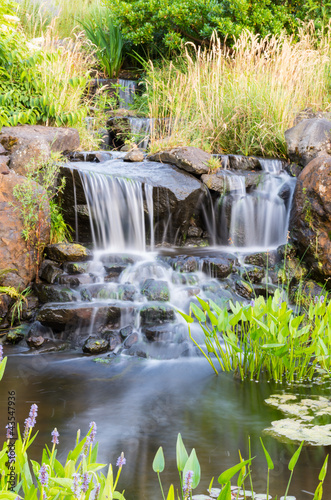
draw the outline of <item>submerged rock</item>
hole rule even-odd
[[[233,261],[225,258],[219,257],[221,258],[204,258],[203,263],[202,270],[208,275],[212,277],[219,278],[225,278],[231,274],[233,266]]]
[[[170,298],[170,294],[167,281],[162,281],[151,279],[146,279],[142,287],[141,293],[146,296],[149,301],[168,301]]]
[[[107,340],[101,338],[95,337],[89,337],[84,344],[83,348],[83,352],[91,354],[97,354],[108,351],[109,344]]]

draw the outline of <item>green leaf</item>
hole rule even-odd
[[[231,500],[231,484],[229,481],[221,491],[217,499],[218,500]]]
[[[250,464],[254,457],[252,458],[247,460],[239,463],[236,465],[230,468],[225,471],[219,476],[218,481],[221,484],[225,484],[229,481],[231,481],[232,477],[242,469],[246,464]]]
[[[179,472],[183,471],[183,470],[188,459],[188,454],[186,450],[185,446],[182,440],[181,434],[179,432],[177,439],[176,447],[176,451],[177,467]]]
[[[289,463],[288,468],[291,471],[293,471],[296,464],[299,458],[301,452],[302,446],[303,448],[304,440],[300,445],[300,446],[293,455]]]
[[[192,483],[192,489],[196,488],[200,482],[201,472],[200,466],[194,447],[187,461],[183,470],[183,482],[188,471],[192,471],[193,472]]]
[[[175,310],[184,318],[187,323],[193,323],[194,321],[194,319],[190,316],[184,313],[177,309]]]
[[[165,462],[162,445],[158,450],[153,461],[152,467],[153,467],[154,472],[159,473],[163,471],[165,466]]]
[[[171,485],[167,496],[167,500],[175,500],[174,489],[174,487],[172,483]]]
[[[190,304],[190,308],[197,319],[201,322],[205,322],[206,321],[206,317],[203,311],[197,306],[192,301]]]
[[[269,471],[274,469],[274,465],[272,460],[267,450],[266,449],[262,440],[262,438],[260,438],[261,445],[262,445],[265,456],[267,463]]]
[[[324,463],[321,469],[318,479],[323,482],[325,478],[327,470],[328,460],[329,455],[327,455],[325,459]]]
[[[0,382],[3,377],[4,372],[6,365],[7,361],[7,357],[4,357],[0,364]]]

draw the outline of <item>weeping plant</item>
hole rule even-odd
[[[119,27],[114,26],[112,18],[110,13],[106,12],[104,17],[100,13],[98,18],[93,18],[85,22],[81,22],[87,37],[97,48],[96,55],[103,70],[109,78],[117,78],[123,63],[123,57],[124,41]]]

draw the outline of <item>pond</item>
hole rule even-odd
[[[73,352],[33,355],[23,348],[6,348],[10,355],[4,378],[0,386],[1,426],[4,432],[7,416],[5,411],[8,391],[16,390],[16,416],[21,428],[33,402],[40,406],[37,422],[38,436],[31,449],[33,458],[40,460],[42,446],[45,442],[50,445],[51,432],[55,426],[60,433],[59,458],[64,459],[68,450],[73,447],[77,429],[81,429],[83,436],[92,420],[98,425],[99,461],[114,463],[123,450],[127,461],[122,474],[119,487],[124,489],[127,500],[148,500],[161,498],[157,478],[152,469],[152,461],[159,446],[163,446],[167,467],[162,475],[166,491],[172,481],[178,485],[175,460],[176,433],[181,432],[187,450],[196,449],[202,471],[202,480],[196,492],[205,493],[211,479],[238,462],[238,450],[248,457],[248,435],[252,444],[254,491],[265,494],[266,476],[266,465],[258,438],[272,421],[284,417],[281,412],[265,404],[264,400],[274,393],[290,392],[308,395],[329,395],[329,385],[315,385],[291,388],[270,383],[241,382],[228,373],[214,374],[205,360],[194,356],[175,360],[149,360],[124,356],[115,357],[110,364],[98,363],[91,358]],[[329,449],[325,447],[304,447],[295,471],[290,492],[299,500],[310,499],[317,485],[319,470]],[[280,496],[284,494],[289,474],[287,463],[298,445],[281,443],[269,436],[264,436],[264,442],[275,463],[275,468],[271,476],[271,494]],[[331,488],[330,474],[325,481],[325,492]]]

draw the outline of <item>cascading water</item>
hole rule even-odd
[[[214,244],[228,245],[243,249],[259,248],[265,250],[273,248],[286,243],[291,204],[296,181],[282,170],[282,162],[278,160],[259,160],[262,170],[260,178],[255,189],[249,191],[246,187],[246,177],[243,173],[237,174],[228,171],[224,172],[227,194],[219,200],[213,214],[217,221],[212,225],[217,234],[213,234]]]
[[[130,123],[131,133],[134,136],[136,144],[143,149],[147,148],[150,138],[151,129],[152,123],[152,118],[146,118],[128,117],[129,123]]]
[[[123,79],[119,79],[119,83],[120,87],[119,93],[120,107],[124,109],[130,109],[130,105],[132,105],[134,100],[134,97],[136,89],[136,82],[132,80]]]
[[[92,235],[95,248],[107,249],[114,251],[122,251],[130,249],[140,251],[146,251],[146,233],[144,207],[144,200],[146,200],[150,223],[151,245],[154,246],[153,220],[153,188],[136,180],[117,177],[89,171],[79,171],[83,186],[89,211]]]

